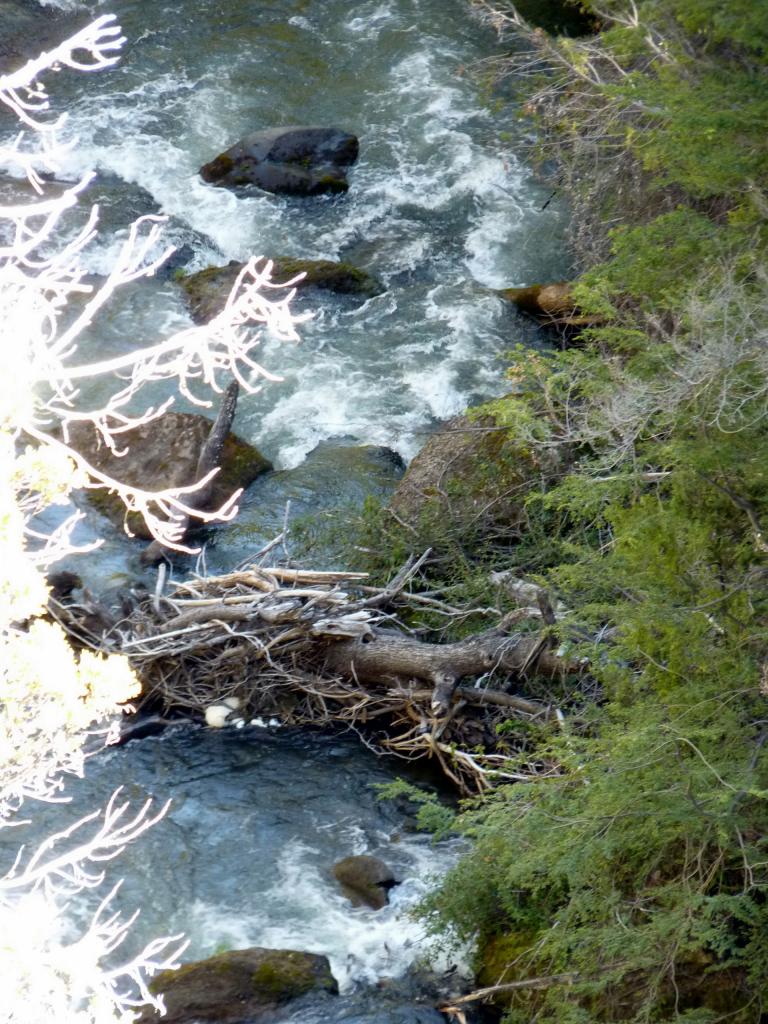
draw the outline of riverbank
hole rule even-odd
[[[647,2],[585,40],[557,40],[532,32],[500,68],[505,75],[539,66],[528,100],[542,131],[541,158],[557,161],[556,182],[574,206],[573,240],[585,270],[571,288],[581,314],[593,320],[559,351],[513,353],[508,396],[476,410],[474,422],[508,430],[476,460],[482,471],[442,479],[406,532],[385,511],[373,517],[368,541],[386,530],[379,563],[386,566],[389,547],[429,543],[438,554],[423,585],[457,603],[491,600],[500,568],[541,585],[569,611],[551,629],[560,642],[589,661],[593,689],[559,696],[569,724],[564,731],[508,727],[510,762],[531,783],[507,785],[458,818],[476,845],[428,906],[437,920],[481,937],[480,978],[514,1021],[679,1019],[757,1021],[762,1013],[764,924],[765,753],[766,547],[763,530],[768,508],[765,335],[765,33],[749,4],[714,5],[706,14],[682,1],[670,7]],[[545,460],[551,468],[521,482],[520,462]],[[542,763],[550,766],[546,785],[534,778]],[[520,33],[502,9],[495,21]]]

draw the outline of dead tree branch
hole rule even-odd
[[[223,576],[189,579],[164,594],[160,602],[151,597],[103,631],[100,648],[127,654],[143,683],[145,701],[161,705],[164,712],[179,710],[203,715],[212,705],[237,704],[243,715],[275,715],[289,723],[339,724],[375,730],[374,744],[404,758],[433,756],[464,790],[482,790],[500,777],[526,781],[558,771],[551,763],[509,768],[506,754],[494,753],[495,722],[513,717],[558,721],[557,709],[514,693],[534,677],[556,681],[581,672],[584,666],[556,649],[550,626],[529,634],[513,631],[515,616],[502,619],[495,628],[446,644],[428,643],[409,633],[400,616],[418,605],[419,594],[409,592],[426,555],[411,559],[385,588],[365,585],[365,574],[251,565]],[[56,604],[54,613],[83,642],[89,642],[78,607]],[[478,742],[487,744],[491,752],[477,755]],[[472,610],[456,609],[462,618]]]

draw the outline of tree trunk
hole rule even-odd
[[[510,636],[499,630],[492,630],[456,643],[440,645],[427,644],[392,631],[377,629],[367,637],[337,641],[329,644],[325,661],[325,670],[368,685],[401,685],[412,679],[425,680],[433,685],[432,709],[436,715],[447,713],[454,690],[464,676],[478,676],[496,669],[519,676],[542,675],[555,678],[576,670],[576,665],[552,651],[547,639],[540,635]]]

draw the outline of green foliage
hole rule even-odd
[[[768,118],[768,81],[763,68],[758,71],[717,65],[704,70],[692,61],[660,67],[655,76],[634,73],[620,85],[609,91],[634,108],[644,110],[640,127],[631,124],[627,129],[627,141],[647,169],[652,171],[659,184],[679,184],[692,196],[699,198],[718,196],[739,197],[748,181],[764,180],[768,149],[765,132],[760,130]]]
[[[400,778],[390,783],[374,784],[379,800],[392,800],[405,801],[416,806],[416,824],[419,829],[432,833],[436,841],[449,835],[454,829],[456,814],[452,809],[441,802],[436,794],[421,789]]]
[[[681,299],[710,268],[723,258],[726,233],[708,218],[689,208],[680,206],[675,211],[659,216],[648,224],[636,227],[622,226],[610,232],[612,254],[610,260],[583,275],[574,290],[576,300],[585,311],[601,315],[611,315],[614,311],[617,297],[629,296],[652,310],[678,310]]]
[[[768,25],[763,7],[752,0],[699,0],[695,3],[690,0],[651,0],[644,5],[647,14],[655,18],[671,16],[689,35],[694,35],[710,49],[724,43],[733,43],[757,54],[765,54],[768,44]]]
[[[595,41],[562,40],[557,50],[574,73],[544,116],[568,142],[559,148],[572,194],[595,223],[611,224],[589,266],[572,288],[579,307],[591,319],[574,350],[544,354],[515,350],[511,355],[510,394],[483,410],[508,427],[513,443],[560,456],[560,471],[525,493],[526,529],[504,552],[505,562],[534,572],[571,611],[560,633],[575,636],[589,662],[596,700],[568,717],[561,731],[532,731],[526,756],[557,767],[552,776],[527,784],[504,785],[463,809],[455,823],[474,845],[423,909],[437,932],[449,924],[463,937],[476,937],[482,981],[546,979],[500,995],[508,1024],[571,1022],[756,1022],[763,1019],[768,981],[768,710],[768,406],[765,195],[768,184],[766,51],[768,23],[761,5],[741,0],[641,0],[635,25],[625,2],[609,2],[600,11],[623,16]],[[602,167],[631,168],[636,194],[629,195],[617,169],[612,189],[595,189],[587,174]]]

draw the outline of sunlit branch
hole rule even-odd
[[[117,789],[111,797],[105,809],[96,811],[84,817],[68,828],[45,839],[23,867],[17,862],[14,869],[0,880],[0,899],[17,889],[31,890],[40,885],[47,887],[60,896],[69,892],[97,886],[103,881],[103,870],[92,874],[84,865],[90,863],[96,864],[114,859],[134,840],[159,821],[166,813],[170,804],[166,804],[154,815],[150,814],[152,800],[147,800],[137,813],[125,820],[130,808],[129,802],[117,803],[121,790]],[[93,835],[56,856],[53,852],[56,846],[78,834],[80,830],[101,817],[103,820]]]
[[[3,574],[0,580],[0,828],[10,826],[25,798],[62,802],[62,772],[83,774],[85,733],[139,693],[136,679],[124,657],[103,658],[83,649],[76,659],[61,627],[42,616],[49,593],[39,570],[77,550],[72,534],[83,513],[75,513],[47,534],[35,517],[51,505],[66,503],[74,487],[101,487],[117,493],[127,510],[142,514],[153,536],[166,546],[185,551],[183,532],[190,516],[206,521],[233,517],[239,492],[214,513],[197,510],[196,492],[210,481],[215,470],[193,484],[152,492],[126,483],[98,469],[69,444],[69,426],[90,422],[113,454],[123,455],[125,433],[164,414],[173,397],[141,407],[141,391],[148,383],[167,382],[200,406],[212,404],[194,391],[200,386],[221,393],[232,375],[247,392],[256,392],[260,381],[281,379],[253,357],[263,332],[279,340],[297,341],[296,318],[289,309],[294,281],[278,286],[271,279],[272,263],[254,258],[245,265],[222,312],[206,327],[194,327],[111,359],[77,357],[82,335],[120,286],[154,273],[172,251],[161,243],[162,216],[145,216],[131,225],[107,276],[94,286],[84,259],[97,234],[98,207],[77,207],[94,174],[66,186],[46,178],[74,143],[62,145],[56,135],[65,118],[53,116],[40,74],[60,66],[90,71],[114,65],[123,39],[112,15],[108,14],[14,73],[0,76],[0,102],[18,117],[26,129],[0,147],[0,162],[20,169],[36,194],[34,201],[0,204],[0,330],[4,343],[4,371],[0,386],[0,492],[8,513],[0,531]],[[186,945],[177,937],[157,939],[126,963],[116,966],[114,955],[136,919],[113,911],[114,886],[76,941],[62,942],[63,931],[72,929],[67,903],[104,881],[104,867],[162,817],[168,806],[153,814],[149,801],[135,813],[117,792],[102,811],[87,815],[29,852],[22,849],[0,881],[0,953],[4,1002],[17,1020],[64,1020],[84,1024],[130,1019],[133,1007],[149,1004],[162,1012],[162,1000],[151,992],[147,981],[158,971],[176,966]],[[110,396],[91,409],[79,391],[98,379],[114,382]]]
[[[165,1009],[161,998],[151,992],[147,981],[159,971],[175,968],[188,944],[179,934],[154,940],[123,964],[106,966],[102,961],[113,956],[129,934],[139,912],[125,918],[112,907],[121,883],[116,883],[100,903],[78,939],[64,943],[57,937],[69,897],[99,885],[105,875],[100,865],[117,857],[126,847],[162,818],[168,805],[151,815],[149,800],[131,816],[128,802],[118,803],[119,789],[104,810],[87,816],[43,842],[25,864],[23,847],[11,869],[0,882],[0,922],[15,921],[13,955],[5,957],[3,974],[6,1000],[12,1000],[13,1019],[24,1020],[25,1009],[40,1019],[40,1012],[61,1013],[67,1005],[91,1007],[70,1019],[84,1022],[114,1020],[115,1011],[122,1014],[135,1007],[149,1005],[161,1012]],[[79,834],[101,818],[100,824],[87,839]],[[58,855],[55,849],[73,838],[77,842]]]
[[[113,65],[119,59],[117,52],[125,41],[114,15],[108,14],[100,17],[56,48],[28,62],[16,72],[0,76],[0,101],[8,106],[21,121],[37,131],[49,130],[52,126],[36,119],[33,115],[49,110],[47,94],[44,88],[37,80],[40,74],[58,65],[64,65],[77,70],[88,71],[98,70]],[[61,115],[52,127],[60,126],[63,120]],[[82,53],[84,58],[77,58],[77,53]]]

